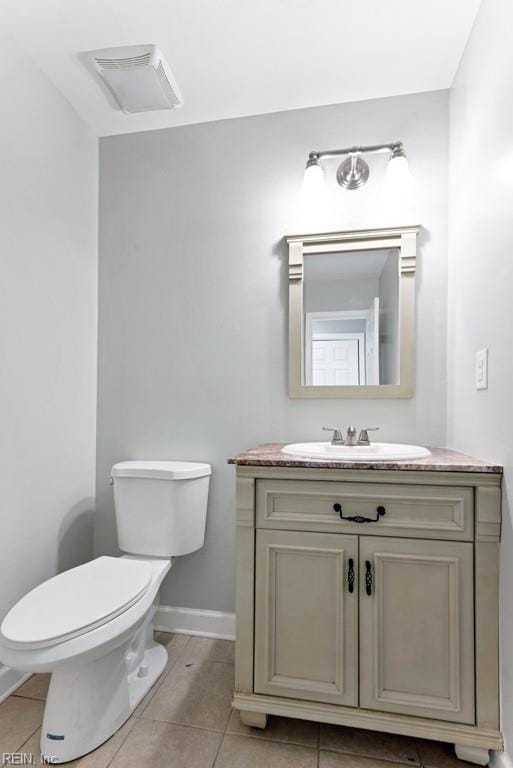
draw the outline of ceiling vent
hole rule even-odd
[[[126,113],[134,113],[158,110],[168,110],[182,106],[182,98],[176,82],[168,65],[157,46],[153,45],[136,45],[103,49],[89,52],[87,56],[94,68],[100,76],[119,107]]]

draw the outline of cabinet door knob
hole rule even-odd
[[[372,565],[370,561],[366,559],[365,564],[365,586],[367,596],[372,596],[373,576],[372,569]]]
[[[354,562],[353,558],[349,558],[348,563],[348,589],[349,593],[353,593],[354,591],[355,572],[354,571]]]

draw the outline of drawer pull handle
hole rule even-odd
[[[365,564],[365,584],[366,594],[370,597],[372,594],[373,577],[372,570],[372,565],[370,561],[366,559]]]
[[[370,518],[358,515],[354,516],[344,516],[342,507],[340,503],[335,503],[333,507],[334,511],[339,514],[340,518],[343,520],[354,522],[359,524],[366,523],[371,523],[378,522],[380,518],[386,514],[385,506],[378,506],[376,510],[376,518]]]
[[[353,593],[354,591],[355,572],[354,571],[354,561],[351,557],[348,561],[348,589],[349,593]]]

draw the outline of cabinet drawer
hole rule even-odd
[[[473,489],[462,487],[394,484],[352,483],[327,481],[285,480],[258,480],[256,484],[256,495],[257,527],[262,528],[351,533],[471,541],[473,537]],[[376,522],[360,523],[342,519],[336,505],[340,506],[344,517],[378,518]],[[382,516],[377,514],[378,506],[386,511]]]

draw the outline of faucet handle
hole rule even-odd
[[[358,439],[358,443],[364,445],[370,445],[370,442],[368,434],[369,431],[377,431],[381,428],[377,427],[369,427],[361,429]]]
[[[343,444],[344,440],[342,433],[340,428],[334,428],[322,427],[322,431],[328,431],[333,432],[332,439],[332,444]]]

